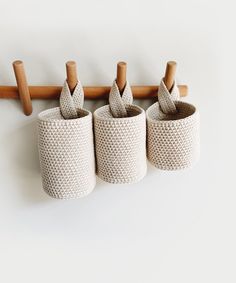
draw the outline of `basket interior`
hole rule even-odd
[[[177,113],[175,114],[166,114],[162,112],[159,104],[160,103],[156,103],[154,104],[149,108],[147,112],[148,118],[153,120],[160,121],[170,121],[183,119],[188,117],[192,115],[196,112],[196,107],[191,104],[179,101],[176,101],[175,104],[177,109]]]
[[[108,119],[126,119],[128,118],[137,116],[143,112],[145,110],[143,110],[139,107],[135,105],[127,105],[126,108],[128,115],[127,117],[119,118],[114,118],[111,113],[109,105],[106,105],[96,110],[94,114],[99,118]]]
[[[90,112],[84,109],[78,109],[79,117],[80,118],[70,119],[65,119],[62,115],[59,107],[55,107],[57,108],[54,108],[44,111],[39,114],[39,119],[47,121],[55,120],[64,121],[71,120],[75,120],[88,116]]]

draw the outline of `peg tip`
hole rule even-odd
[[[66,66],[72,66],[70,67],[75,66],[76,66],[76,62],[74,61],[67,61],[66,64]]]
[[[31,115],[33,111],[32,106],[29,107],[31,108],[24,110],[24,114],[27,116],[30,116]]]
[[[168,61],[167,64],[168,66],[172,66],[173,67],[177,65],[176,61]]]
[[[127,66],[127,63],[123,61],[119,61],[121,62],[118,62],[117,66],[119,67],[123,67],[123,68]]]
[[[23,61],[19,60],[17,60],[13,62],[13,65],[15,66],[19,65],[18,66],[23,64]]]

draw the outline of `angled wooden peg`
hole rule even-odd
[[[164,81],[166,86],[169,91],[170,91],[173,86],[174,83],[176,70],[177,64],[175,61],[171,61],[167,62],[165,74]]]
[[[72,94],[76,86],[78,81],[77,72],[76,62],[74,61],[68,61],[66,64],[67,81],[69,88],[71,92]]]
[[[117,73],[116,82],[119,89],[120,93],[122,93],[125,87],[126,83],[126,78],[127,64],[124,62],[119,62],[117,65]]]
[[[13,67],[16,79],[17,87],[18,87],[18,91],[21,102],[23,108],[24,114],[28,116],[31,115],[32,111],[32,104],[29,90],[27,82],[26,75],[24,70],[24,66],[22,61],[18,60],[13,62]]]

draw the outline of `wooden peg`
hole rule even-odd
[[[28,116],[31,115],[32,111],[32,104],[29,90],[27,82],[26,75],[24,70],[24,66],[22,61],[18,60],[13,62],[13,67],[16,79],[16,81],[18,89],[19,96],[21,101],[24,113],[24,114]]]
[[[126,76],[127,64],[124,62],[119,62],[117,65],[117,75],[116,82],[120,92],[122,93],[125,87],[126,83]]]
[[[66,64],[67,81],[69,88],[71,92],[71,94],[74,90],[77,84],[78,80],[77,75],[77,71],[76,62],[74,61],[68,61]]]
[[[166,86],[169,91],[170,91],[174,83],[176,70],[177,64],[175,61],[170,61],[168,62],[167,62],[165,74],[164,81]]]

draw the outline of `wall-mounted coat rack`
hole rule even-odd
[[[24,68],[24,65],[22,61],[18,60],[18,61],[13,62],[13,67],[16,79],[17,86],[0,86],[0,98],[20,99],[22,104],[23,110],[25,115],[30,115],[32,112],[32,104],[31,99],[55,99],[59,98],[61,92],[62,86],[28,86],[27,80]],[[133,97],[137,99],[144,99],[151,98],[157,96],[158,89],[159,85],[149,85],[147,86],[131,86]],[[86,86],[82,89],[84,89],[85,98],[94,100],[95,99],[107,99],[110,91],[110,86]],[[66,64],[67,81],[70,89],[72,92],[78,81],[77,76],[76,63],[73,61],[68,61]],[[171,61],[167,63],[164,80],[167,87],[169,90],[172,87],[176,69],[176,62]],[[126,63],[120,61],[117,65],[117,84],[121,92],[124,88],[126,81]],[[188,89],[186,85],[180,85],[178,86],[181,96],[186,96],[188,92]]]

